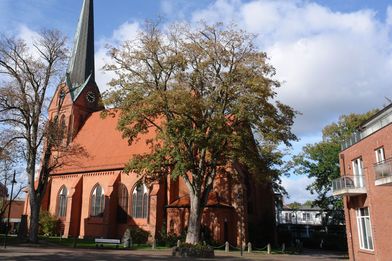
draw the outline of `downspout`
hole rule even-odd
[[[353,244],[352,229],[351,217],[350,210],[348,206],[349,202],[349,196],[345,196],[345,200],[347,209],[348,219],[349,224],[348,224],[350,228],[350,235],[351,249],[353,260],[355,261],[354,246]],[[345,162],[345,158],[343,153],[342,155],[341,153],[340,158],[342,162],[343,170],[343,176],[346,176]]]

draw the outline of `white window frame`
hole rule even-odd
[[[366,208],[360,208],[356,210],[357,219],[358,237],[360,245],[360,249],[366,250],[369,251],[374,251],[374,243],[373,239],[371,222],[370,217],[370,211],[368,207],[364,207]],[[364,213],[366,209],[367,211],[367,215],[362,215],[361,212],[362,209]],[[368,235],[366,236],[366,238],[364,234]]]
[[[375,151],[376,159],[376,163],[379,163],[384,161],[385,159],[385,157],[384,148],[382,147],[378,148]]]
[[[364,185],[363,177],[364,179],[363,170],[363,164],[362,157],[358,157],[360,158],[357,158],[352,161],[353,175],[358,177],[355,177],[354,179],[354,183],[356,187],[363,187]]]

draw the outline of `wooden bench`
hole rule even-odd
[[[119,239],[109,239],[99,238],[95,238],[95,243],[97,248],[99,245],[99,243],[102,248],[103,246],[103,244],[109,244],[116,245],[116,248],[118,248],[118,247],[121,242]]]

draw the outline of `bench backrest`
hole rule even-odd
[[[121,241],[118,239],[107,239],[99,238],[95,238],[95,243],[109,243],[116,244],[120,244]]]

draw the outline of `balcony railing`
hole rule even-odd
[[[375,176],[376,182],[375,180],[375,185],[388,185],[392,184],[392,158],[388,158],[390,159],[385,160],[374,165]]]
[[[332,181],[332,186],[333,190],[332,194],[335,196],[341,196],[346,195],[353,196],[357,195],[366,194],[366,189],[364,176],[362,175],[357,175],[353,176],[344,176],[339,178]]]

